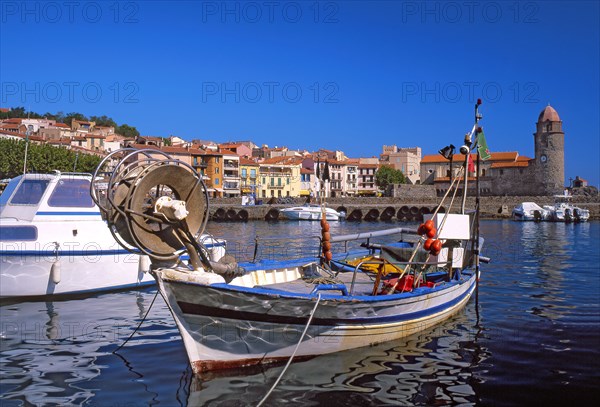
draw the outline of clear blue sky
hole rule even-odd
[[[350,157],[378,156],[383,145],[420,146],[425,154],[432,154],[448,143],[458,144],[473,122],[473,104],[478,96],[484,100],[482,124],[492,151],[515,151],[533,157],[533,134],[538,114],[549,103],[559,112],[566,135],[565,179],[579,175],[598,187],[600,179],[600,83],[600,10],[598,1],[501,1],[489,2],[401,1],[365,2],[353,1],[163,2],[159,1],[103,2],[39,2],[1,1],[0,6],[0,107],[21,106],[40,113],[61,111],[113,117],[117,122],[136,126],[145,135],[208,139],[216,141],[251,140],[258,144],[313,150],[320,148],[343,150]]]

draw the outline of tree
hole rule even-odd
[[[111,118],[106,116],[107,115],[104,115],[100,116],[92,116],[90,117],[90,121],[96,122],[96,126],[103,126],[112,127],[116,129],[118,126],[116,122]]]
[[[385,190],[389,185],[396,184],[401,184],[406,183],[406,179],[403,173],[399,170],[397,170],[389,166],[381,166],[375,175],[375,182],[378,187]]]
[[[88,121],[87,117],[80,113],[74,112],[70,113],[68,113],[64,118],[64,123],[71,127],[72,123],[72,120],[84,121]]]
[[[128,124],[124,124],[115,129],[115,132],[125,137],[131,138],[135,138],[140,135],[139,131],[135,127],[127,125]]]

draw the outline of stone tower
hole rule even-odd
[[[539,116],[537,123],[537,130],[534,134],[535,152],[535,170],[536,183],[538,187],[538,194],[545,195],[562,194],[564,187],[564,133],[562,130],[562,122],[556,110],[549,105],[542,110]]]

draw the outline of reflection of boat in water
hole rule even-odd
[[[26,174],[12,179],[0,197],[0,297],[19,297],[82,293],[125,288],[133,288],[153,284],[155,280],[147,273],[150,264],[147,256],[140,256],[120,247],[102,219],[98,208],[90,197],[90,174],[57,173],[51,174]],[[206,236],[209,249],[217,255],[224,253],[224,242],[216,242]]]
[[[444,323],[408,337],[372,346],[367,349],[356,349],[334,354],[325,355],[292,364],[286,372],[286,379],[281,382],[269,400],[273,405],[291,400],[298,400],[304,405],[322,405],[335,394],[339,397],[337,404],[368,405],[430,405],[443,404],[439,400],[452,400],[456,403],[476,404],[479,399],[473,384],[473,367],[489,356],[478,342],[479,332],[473,327],[477,324],[472,301],[465,312],[461,312]],[[282,368],[276,367],[267,370],[249,369],[214,372],[193,376],[187,400],[189,406],[234,404],[242,398],[249,405],[255,405],[265,392],[265,386],[273,382]],[[434,379],[433,375],[444,380]]]
[[[520,221],[545,221],[551,219],[551,212],[547,209],[545,209],[533,202],[523,202],[514,208],[512,212],[513,218]]]
[[[97,401],[102,392],[97,391],[110,374],[115,366],[122,366],[122,362],[110,353],[130,335],[139,321],[146,313],[154,296],[154,292],[137,290],[128,292],[109,293],[72,300],[2,303],[1,308],[2,321],[0,332],[2,378],[0,405],[67,405],[108,404]],[[129,347],[159,346],[163,349],[173,346],[179,346],[179,340],[174,330],[166,322],[172,319],[165,305],[153,308],[153,312],[147,323],[152,325],[152,335],[137,335]],[[123,368],[122,377],[127,384],[127,392],[130,397],[137,396],[141,399],[151,399],[146,383],[136,383],[140,375],[134,371]]]
[[[208,195],[201,176],[190,166],[167,156],[152,158],[144,150],[129,152],[116,166],[109,182],[107,205],[101,206],[110,227],[114,227],[124,245],[133,245],[152,258],[153,274],[179,328],[194,373],[280,362],[297,358],[301,359],[371,345],[412,335],[446,320],[465,306],[474,292],[478,276],[479,246],[477,214],[465,215],[464,198],[460,214],[438,213],[448,193],[427,221],[416,230],[397,229],[331,238],[327,219],[321,219],[322,233],[321,247],[323,255],[318,258],[299,258],[276,262],[239,265],[227,255],[217,262],[211,261],[193,236],[205,225]],[[372,239],[392,233],[412,233],[418,236],[416,243],[406,242],[383,246],[373,244]],[[332,256],[331,243],[344,243],[366,238],[365,249],[355,252],[343,252]],[[157,195],[150,213],[144,206],[148,191],[160,191],[163,185],[168,186],[179,199]],[[396,271],[384,276],[384,272],[372,273],[362,269],[361,264],[394,265]],[[183,243],[190,257],[190,266],[181,265],[177,251]],[[460,177],[456,177],[448,191],[458,192]],[[355,266],[349,264],[351,259],[363,259]],[[466,171],[468,164],[465,160],[461,171]],[[134,160],[140,154],[146,155],[141,159]]]
[[[578,207],[572,204],[572,200],[573,196],[568,194],[562,195],[555,195],[555,201],[554,205],[546,205],[543,207],[551,213],[551,220],[559,222],[585,222],[589,220],[590,213],[588,209]]]
[[[293,220],[314,220],[319,221],[322,217],[323,208],[318,205],[307,205],[281,209],[279,212],[288,219]],[[331,208],[324,207],[326,220],[331,221],[335,221],[342,220],[346,215],[344,211],[339,212]]]

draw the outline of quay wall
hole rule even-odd
[[[440,197],[430,196],[380,197],[358,197],[328,198],[326,202],[328,207],[338,210],[342,209],[346,211],[348,220],[419,220],[423,213],[432,212],[440,201]],[[306,198],[285,198],[285,204],[264,202],[260,205],[242,206],[240,198],[214,198],[210,200],[209,211],[210,219],[217,221],[274,220],[283,219],[277,212],[281,209],[306,203]],[[534,202],[540,205],[552,205],[555,199],[550,196],[485,196],[480,198],[481,206],[481,217],[489,219],[496,218],[510,218],[512,209],[522,202]],[[574,196],[573,204],[590,210],[590,220],[600,220],[600,197],[580,196]],[[470,209],[475,207],[475,197],[468,197],[466,206]],[[460,207],[461,197],[457,196],[452,207],[453,212]],[[450,203],[450,196],[444,203],[443,207],[447,209]]]

